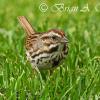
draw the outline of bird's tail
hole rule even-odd
[[[18,19],[21,25],[26,32],[28,36],[29,35],[36,33],[34,29],[33,29],[31,24],[30,24],[25,16],[19,16]]]

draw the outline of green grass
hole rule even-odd
[[[42,2],[38,0],[25,0],[18,0],[20,1],[14,0],[1,0],[0,3],[0,100],[14,100],[19,97],[19,100],[24,100],[27,98],[30,100],[65,100],[69,99],[70,100],[98,100],[100,97],[100,12],[95,12],[97,11],[93,8],[97,5],[96,4],[100,3],[92,0],[87,2],[87,0],[84,0],[84,2],[81,0],[75,1],[77,0],[69,1],[62,1],[64,2],[66,6],[79,6],[81,10],[83,8],[82,7],[88,3],[89,5],[90,10],[91,11],[82,13],[83,12],[71,12],[73,13],[65,12],[52,12],[51,9],[44,13],[39,10],[39,6]],[[58,67],[50,76],[48,71],[43,70],[41,74],[42,76],[42,80],[39,74],[35,73],[34,74],[30,65],[27,61],[25,56],[25,52],[24,43],[25,34],[23,30],[19,24],[17,19],[17,16],[24,15],[25,15],[31,22],[37,31],[41,32],[46,31],[53,28],[56,28],[64,30],[67,34],[69,41],[69,54],[60,67]],[[49,8],[56,3],[60,2],[56,0],[51,2],[48,0],[46,2],[49,7]]]

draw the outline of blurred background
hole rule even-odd
[[[30,100],[34,99],[41,100],[41,99],[46,100],[48,99],[53,100],[57,99],[57,100],[61,99],[65,100],[69,99],[74,100],[82,99],[86,100],[87,99],[91,99],[91,100],[100,98],[100,1],[98,0],[72,0],[68,1],[64,0],[63,1],[57,0],[53,1],[49,0],[43,0],[45,1],[39,0],[0,0],[0,100],[4,99],[7,100],[19,98],[19,100],[28,98]],[[59,68],[57,68],[51,76],[46,72],[44,72],[42,84],[38,74],[34,75],[30,65],[27,61],[25,55],[25,51],[24,44],[25,34],[19,23],[17,19],[18,16],[26,16],[29,20],[35,29],[39,32],[43,32],[53,28],[56,28],[64,30],[69,40],[69,53],[66,59]]]

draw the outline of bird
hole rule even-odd
[[[46,32],[37,32],[32,26],[28,20],[25,16],[18,16],[18,20],[21,25],[25,31],[26,32],[25,43],[26,56],[28,60],[31,64],[33,69],[36,68],[38,68],[40,70],[50,70],[58,67],[61,61],[66,58],[66,57],[68,53],[68,39],[66,35],[65,37],[65,32],[63,30],[55,29],[51,29]]]

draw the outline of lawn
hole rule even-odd
[[[0,100],[57,100],[100,100],[100,1],[88,0],[72,0],[69,1],[65,0],[62,1],[58,0],[53,1],[47,0],[49,1],[29,0],[0,0]],[[25,33],[16,18],[21,15],[23,15],[27,17],[34,27],[38,32],[44,32],[50,29],[58,28],[64,30],[68,38],[69,42],[69,52],[66,58],[59,67],[55,69],[53,73],[50,75],[49,71],[44,70],[39,74],[33,71],[29,62],[26,60],[24,42],[25,44]]]

